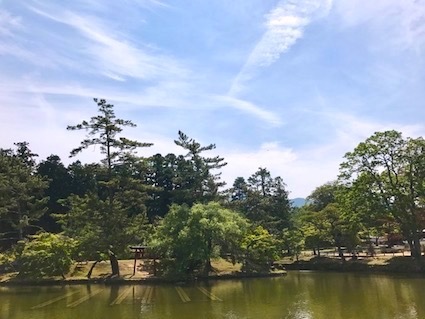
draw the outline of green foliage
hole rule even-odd
[[[279,257],[279,248],[280,244],[276,238],[276,237],[269,233],[266,229],[261,226],[257,226],[257,227],[251,230],[243,239],[241,243],[241,248],[245,255],[245,261],[242,270],[247,271],[267,271],[270,267],[270,263],[275,260]]]
[[[102,260],[107,259],[109,249],[112,245],[116,254],[123,256],[126,252],[129,244],[142,242],[147,234],[147,219],[145,214],[138,214],[129,216],[120,201],[115,200],[111,203],[107,200],[102,200],[95,194],[89,194],[83,197],[73,195],[67,199],[66,204],[69,208],[68,212],[57,216],[65,234],[73,238],[77,238],[79,242],[78,249],[78,258],[81,260]]]
[[[47,182],[41,177],[33,172],[33,167],[27,163],[33,164],[31,154],[27,147],[27,143],[17,143],[20,147],[20,152],[16,151],[0,149],[0,218],[1,222],[0,231],[0,236],[12,243],[22,239],[26,233],[33,233],[37,227],[35,223],[42,215],[46,210],[45,206],[48,198],[44,196],[44,192],[47,187]]]
[[[298,259],[298,257],[302,250],[305,246],[305,240],[306,240],[303,231],[298,228],[293,227],[295,228],[292,228],[284,229],[282,233],[281,238],[283,246],[288,252],[291,255],[295,255]]]
[[[58,156],[54,155],[50,155],[47,159],[39,163],[36,170],[37,174],[48,181],[48,186],[44,193],[48,196],[47,210],[41,218],[38,223],[45,231],[57,233],[60,232],[60,227],[52,217],[53,212],[56,214],[65,212],[65,208],[59,201],[68,197],[73,192],[72,185],[73,178],[67,168],[63,164]]]
[[[337,192],[339,188],[339,186],[336,181],[332,181],[334,182],[329,182],[322,185],[316,188],[307,198],[308,206],[309,206],[309,210],[314,211],[320,211],[325,208],[328,204],[335,203],[336,201]]]
[[[425,196],[425,142],[423,138],[411,139],[412,138],[403,139],[401,132],[391,131],[377,132],[356,147],[353,152],[349,152],[345,156],[346,161],[340,165],[341,174],[340,179],[358,196],[350,198],[358,202],[363,201],[359,211],[363,217],[369,214],[380,216],[382,220],[394,220],[399,226],[401,231],[410,244],[412,255],[416,257],[421,256],[419,234],[425,226],[424,212],[425,208],[424,202]]]
[[[204,146],[180,131],[178,132],[179,138],[174,141],[176,145],[180,146],[189,153],[184,156],[184,160],[180,160],[177,177],[184,185],[185,195],[186,195],[181,203],[185,203],[191,205],[194,203],[205,203],[218,199],[218,188],[226,184],[220,181],[220,173],[213,173],[212,171],[221,168],[228,164],[223,160],[225,159],[218,156],[212,157],[204,157],[202,153],[216,148],[216,144],[211,144]]]
[[[15,264],[16,257],[16,253],[12,250],[11,250],[1,253],[0,254],[0,273],[3,273],[16,271]]]
[[[146,220],[146,211],[144,203],[146,199],[145,188],[138,179],[142,160],[133,155],[137,147],[147,147],[153,145],[152,143],[143,143],[119,136],[124,127],[135,127],[136,125],[130,121],[116,118],[113,105],[108,103],[103,99],[93,99],[99,107],[98,111],[99,115],[91,117],[89,121],[84,121],[79,124],[67,127],[68,130],[83,130],[88,131],[88,137],[81,142],[79,146],[71,151],[71,156],[74,156],[90,146],[99,145],[101,153],[105,156],[99,171],[102,173],[106,167],[104,178],[99,180],[96,191],[98,192],[78,198],[74,196],[70,198],[70,212],[61,218],[67,233],[75,233],[84,238],[82,245],[84,253],[102,259],[102,252],[107,251],[111,261],[112,275],[119,275],[119,269],[116,254],[125,250],[125,246],[131,243],[132,238],[129,230],[134,230],[134,222],[138,223]],[[93,246],[95,236],[101,236],[101,240]],[[86,221],[86,225],[82,225],[80,220]],[[86,215],[91,216],[87,220]],[[107,198],[108,202],[103,201]]]
[[[210,259],[217,254],[237,254],[239,251],[240,242],[248,226],[246,220],[236,213],[230,210],[224,208],[219,204],[215,202],[211,202],[207,204],[197,204],[192,207],[185,205],[173,205],[167,215],[160,222],[156,229],[156,233],[151,245],[157,253],[166,258],[175,260],[172,264],[173,271],[179,274],[190,273],[195,270],[203,270],[207,273],[210,269]]]
[[[18,258],[18,262],[20,266],[19,276],[25,277],[38,278],[48,277],[60,275],[62,276],[69,271],[70,267],[73,263],[72,257],[76,246],[76,241],[70,238],[60,234],[43,233],[31,236],[31,241],[25,243],[22,253]]]
[[[264,168],[260,168],[245,182],[244,178],[238,177],[235,181],[233,187],[230,191],[231,201],[228,206],[239,211],[252,222],[265,228],[270,232],[274,234],[280,234],[283,229],[290,227],[290,222],[292,210],[288,197],[288,193],[281,177],[272,178],[270,172]]]
[[[94,101],[98,106],[99,115],[92,117],[88,122],[86,121],[76,125],[67,127],[68,130],[86,130],[91,138],[87,138],[81,142],[80,146],[71,151],[71,156],[74,156],[90,146],[96,145],[100,146],[101,153],[105,155],[104,163],[110,170],[115,162],[114,161],[121,158],[124,150],[131,151],[138,147],[152,146],[152,143],[142,143],[128,139],[124,137],[118,137],[118,134],[122,132],[124,126],[135,127],[136,125],[130,121],[116,118],[113,105],[108,103],[103,99],[96,99],[95,97]]]

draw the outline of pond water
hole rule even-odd
[[[287,276],[275,278],[217,281],[187,285],[152,285],[148,284],[115,286],[102,285],[30,287],[0,287],[0,319],[39,319],[43,318],[68,319],[102,318],[115,319],[122,318],[189,319],[196,318],[259,319],[289,318],[300,319],[337,319],[341,318],[384,319],[425,318],[425,278],[380,275],[308,272],[289,272]]]

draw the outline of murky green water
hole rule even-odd
[[[218,281],[208,284],[202,283],[191,285],[154,285],[108,286],[101,285],[56,287],[0,287],[0,319],[31,319],[52,318],[59,319],[68,318],[72,319],[101,318],[115,319],[120,318],[152,318],[161,319],[221,318],[234,319],[239,318],[268,319],[281,318],[288,319],[315,318],[319,319],[358,318],[384,319],[425,318],[425,278],[411,278],[380,275],[340,274],[309,272],[291,272],[284,278],[250,279],[238,281]]]

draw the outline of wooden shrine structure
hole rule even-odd
[[[136,267],[137,259],[152,259],[153,261],[153,275],[156,276],[156,260],[155,256],[148,256],[147,252],[146,250],[150,247],[142,245],[141,245],[139,246],[129,246],[129,247],[134,253],[134,257],[133,276],[134,276],[136,272]]]

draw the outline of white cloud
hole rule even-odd
[[[328,13],[332,5],[332,1],[328,0],[309,0],[285,1],[279,1],[277,6],[270,12],[266,15],[265,30],[262,37],[257,43],[240,71],[233,81],[228,94],[235,95],[242,90],[244,82],[248,81],[254,76],[257,69],[263,67],[268,67],[279,59],[281,55],[296,43],[299,39],[303,37],[304,29],[311,21]]]
[[[231,186],[236,177],[243,176],[245,179],[257,171],[259,167],[267,168],[273,177],[280,176],[287,185],[286,189],[290,192],[290,197],[303,197],[307,196],[318,186],[337,177],[339,160],[331,157],[335,154],[319,147],[301,151],[297,151],[293,149],[282,147],[276,142],[268,142],[261,145],[257,150],[249,151],[234,151],[225,152],[223,155],[228,165],[223,168],[223,179]]]
[[[394,130],[402,132],[405,137],[412,137],[425,136],[425,125],[403,125],[395,123],[383,123],[361,118],[351,115],[329,110],[317,115],[328,121],[329,125],[333,126],[335,133],[328,137],[324,143],[307,147],[289,148],[282,146],[277,142],[265,142],[258,149],[249,151],[241,150],[225,150],[222,155],[229,164],[223,168],[223,179],[231,186],[236,177],[240,176],[247,178],[257,171],[259,167],[267,168],[273,176],[281,176],[286,184],[291,198],[308,196],[315,188],[329,181],[337,179],[339,171],[339,166],[343,161],[343,157],[347,152],[351,151],[360,143],[377,131]]]
[[[391,44],[393,49],[396,48],[403,50],[410,48],[414,50],[419,54],[423,51],[425,43],[425,6],[423,0],[376,0],[372,1],[368,0],[360,0],[356,1],[348,0],[340,0],[335,2],[335,10],[342,19],[343,26],[352,27],[367,24],[372,33],[373,31],[380,41],[387,41]]]

